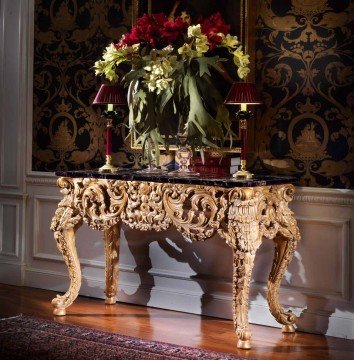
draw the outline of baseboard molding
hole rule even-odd
[[[309,187],[302,187],[298,186],[300,187],[296,187],[296,191],[294,195],[294,201],[305,203],[329,205],[350,206],[354,206],[354,190],[348,189],[319,188]]]
[[[188,288],[188,285],[176,288],[137,283],[127,280],[132,273],[121,268],[118,298],[119,302],[129,303],[172,310],[228,319],[232,320],[232,297],[230,293],[216,293],[204,294],[202,290],[198,291],[181,291],[180,288]],[[300,316],[297,325],[299,331],[322,334],[349,339],[354,339],[354,319],[346,318],[325,312],[317,313],[304,310]],[[36,287],[41,284],[40,288],[61,292],[66,292],[69,282],[68,274],[40,269],[26,268],[25,273],[25,286]],[[274,319],[270,313],[267,303],[259,300],[251,301],[249,315],[250,323],[280,328],[280,326]],[[104,299],[104,278],[98,278],[83,276],[80,295]],[[190,279],[178,279],[178,281],[190,283]],[[296,314],[300,314],[302,309],[293,309]]]
[[[8,284],[10,285],[23,286],[24,284],[24,273],[25,265],[23,264],[15,263],[3,260],[0,259],[0,283]]]

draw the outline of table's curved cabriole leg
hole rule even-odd
[[[297,318],[291,311],[284,311],[279,301],[279,290],[281,281],[288,265],[291,261],[296,247],[296,241],[293,239],[288,239],[279,234],[274,238],[275,248],[274,260],[268,282],[267,300],[269,305],[270,311],[276,320],[283,325],[282,331],[291,333],[295,332],[295,328],[293,324],[296,322]]]
[[[68,291],[62,296],[58,295],[51,301],[54,308],[53,315],[60,316],[66,315],[66,308],[70,306],[77,297],[81,286],[81,272],[80,265],[75,245],[75,234],[78,228],[82,225],[82,221],[79,215],[74,215],[74,211],[70,208],[62,209],[64,208],[59,208],[56,213],[52,222],[52,230],[54,230],[54,236],[56,240],[58,248],[62,254],[68,269],[70,277],[70,285]],[[53,223],[56,222],[56,227]]]
[[[233,318],[235,331],[238,338],[237,347],[243,349],[251,349],[251,334],[248,320],[249,298],[249,291],[250,283],[254,262],[255,254],[261,243],[261,234],[259,230],[260,213],[260,209],[262,198],[261,192],[254,188],[246,188],[230,195],[230,201],[231,205],[228,212],[228,218],[227,231],[219,231],[220,235],[226,239],[227,244],[233,248]]]
[[[106,267],[105,271],[106,279],[106,285],[105,294],[106,296],[105,303],[110,305],[116,303],[116,298],[118,282],[119,266],[119,255],[120,233],[120,223],[115,225],[104,231],[105,250],[106,262]]]
[[[265,216],[265,220],[266,227],[263,232],[266,237],[273,239],[275,246],[274,258],[268,282],[268,288],[267,299],[271,313],[278,322],[283,325],[282,331],[291,333],[295,332],[294,324],[298,318],[290,311],[285,311],[282,307],[279,301],[279,290],[281,281],[289,264],[293,257],[297,244],[300,239],[300,233],[295,219],[293,216],[293,212],[289,209],[288,205],[295,191],[294,185],[281,185],[279,186],[273,186],[266,200]]]
[[[54,308],[53,315],[62,316],[66,314],[66,308],[71,305],[78,295],[81,285],[81,271],[76,249],[75,244],[75,234],[77,230],[82,224],[82,216],[75,206],[75,183],[72,178],[58,178],[57,185],[61,188],[60,192],[65,196],[59,204],[51,223],[51,229],[54,233],[54,237],[56,241],[58,249],[62,254],[68,269],[70,278],[70,285],[68,291],[62,296],[58,295],[51,301]]]

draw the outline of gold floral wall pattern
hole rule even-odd
[[[105,120],[99,116],[102,109],[90,107],[101,81],[96,78],[92,68],[95,60],[99,58],[104,48],[113,40],[117,39],[131,27],[132,9],[131,0],[89,0],[35,0],[34,62],[33,111],[33,157],[32,168],[36,171],[50,171],[62,169],[91,169],[103,165]],[[124,128],[115,128],[113,151],[120,162],[132,166],[136,160],[133,153],[124,148]],[[119,120],[123,121],[127,109],[122,109]]]
[[[301,185],[308,186],[347,188],[354,188],[354,145],[353,133],[354,121],[353,108],[354,104],[353,29],[353,20],[354,2],[350,0],[335,1],[317,0],[258,0],[257,5],[256,74],[257,82],[261,84],[264,103],[257,115],[257,125],[256,154],[267,168],[280,173],[295,174],[299,177]]]

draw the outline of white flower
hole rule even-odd
[[[126,57],[131,55],[138,54],[139,49],[140,45],[141,44],[133,44],[132,46],[128,46],[126,45],[122,47],[118,50],[117,50],[121,55]]]
[[[231,48],[237,48],[235,47],[240,44],[239,43],[237,36],[233,36],[229,34],[226,35],[226,36],[223,34],[218,34],[219,36],[223,37],[223,40],[221,46],[223,46]],[[220,36],[222,35],[224,35],[224,36]]]
[[[150,81],[146,81],[147,87],[148,85],[148,89],[150,92],[154,92],[156,89],[156,82],[150,79],[148,80]]]
[[[105,71],[105,75],[107,78],[109,80],[113,82],[117,81],[118,80],[118,76],[115,71],[111,68],[112,69],[109,69]]]
[[[168,79],[160,79],[156,81],[157,94],[159,94],[161,91],[166,90],[169,88],[173,80],[170,78]]]
[[[187,34],[189,38],[194,37],[198,37],[202,36],[201,27],[201,25],[199,24],[195,25],[192,25],[188,27]]]
[[[96,75],[104,74],[108,80],[113,81],[118,80],[118,75],[114,73],[116,72],[115,66],[117,66],[121,63],[127,61],[129,57],[132,57],[133,55],[138,53],[139,47],[141,45],[137,44],[132,46],[125,46],[117,49],[114,44],[110,44],[104,51],[102,58],[102,60],[96,61],[94,66]]]
[[[234,55],[234,61],[237,66],[245,66],[249,64],[250,63],[248,54],[244,54],[240,45],[232,54]]]
[[[95,62],[94,66],[95,70],[95,74],[98,75],[103,73],[104,71],[104,67],[105,69],[106,63],[103,61],[99,60]]]
[[[249,55],[243,53],[242,48],[240,45],[236,50],[231,53],[234,55],[234,62],[235,64],[238,68],[237,72],[239,77],[242,78],[246,77],[250,70],[248,67],[249,63],[250,63],[249,59]]]
[[[185,43],[183,46],[178,49],[178,53],[183,56],[183,55],[189,58],[192,58],[197,57],[197,52],[191,48],[190,44]]]
[[[239,67],[237,71],[237,73],[240,79],[243,79],[249,74],[250,70],[248,67]]]
[[[173,46],[171,45],[169,45],[161,50],[157,50],[156,53],[162,57],[165,57],[171,54],[174,50]]]
[[[103,60],[107,62],[114,61],[117,57],[121,56],[120,55],[117,50],[113,43],[111,43],[105,50],[103,54]]]
[[[208,41],[208,40],[207,36],[203,35],[202,36],[196,39],[196,50],[198,54],[198,57],[204,56],[202,55],[209,50]]]
[[[176,69],[177,61],[177,56],[173,55],[170,55],[159,57],[159,52],[154,52],[154,56],[152,60],[144,67],[145,72],[146,71],[144,83],[146,84],[150,92],[155,92],[158,94],[162,91],[167,89],[173,85],[173,80],[172,75]],[[170,49],[166,49],[167,52],[164,52],[166,55],[169,50]]]

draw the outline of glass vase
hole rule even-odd
[[[179,165],[179,169],[168,173],[174,176],[197,176],[201,175],[197,172],[193,171],[189,169],[190,162],[193,156],[193,153],[191,149],[188,145],[181,145],[176,152],[176,160],[178,161]]]
[[[157,166],[156,161],[155,150],[153,145],[151,139],[147,139],[146,141],[146,145],[144,148],[144,158],[146,161],[146,167],[138,171],[139,173],[154,174],[159,174],[167,172],[167,170],[163,169],[159,166]]]

